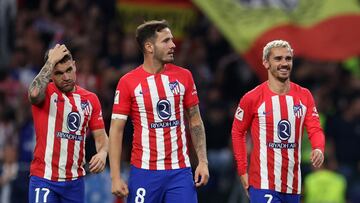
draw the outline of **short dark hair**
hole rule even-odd
[[[69,54],[65,55],[62,59],[55,64],[54,65],[55,67],[58,63],[62,64],[68,61],[68,60],[72,60],[73,59],[71,54],[69,50]],[[44,59],[45,64],[46,63],[48,59],[49,50],[47,51],[46,51]]]
[[[147,21],[137,27],[136,32],[136,40],[141,51],[144,52],[144,45],[147,40],[156,36],[156,32],[158,32],[164,29],[169,27],[168,22],[165,20],[160,20],[162,21],[156,20],[150,20],[152,21]]]

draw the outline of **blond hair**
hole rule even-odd
[[[277,47],[287,48],[293,55],[293,50],[288,42],[284,40],[274,40],[269,42],[268,42],[263,49],[263,60],[268,60],[269,58],[270,52],[272,48],[279,48]]]

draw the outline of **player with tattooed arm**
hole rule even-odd
[[[209,176],[204,126],[199,111],[199,102],[192,75],[188,70],[172,64],[174,57],[175,46],[172,34],[166,21],[149,21],[137,27],[136,38],[139,46],[143,53],[144,59],[143,64],[126,74],[119,80],[115,94],[110,132],[110,146],[109,151],[112,185],[112,193],[120,197],[128,196],[128,202],[144,203],[192,203],[197,202],[196,187],[207,184]],[[128,186],[120,176],[120,161],[125,122],[131,117],[134,129],[131,159],[131,168]],[[189,141],[186,135],[185,124],[185,117],[189,124],[192,141],[198,160],[198,164],[193,178],[189,157]]]
[[[29,99],[31,103],[36,135],[36,144],[30,170],[29,199],[29,203],[41,203],[45,202],[58,203],[84,203],[84,181],[82,177],[85,175],[85,141],[88,130],[91,130],[94,137],[97,153],[91,159],[89,163],[90,172],[94,173],[98,173],[104,170],[106,164],[106,160],[108,149],[108,138],[104,128],[104,124],[101,111],[101,106],[97,96],[93,93],[86,90],[75,84],[76,80],[76,68],[75,63],[70,52],[65,45],[58,44],[47,52],[45,59],[46,63],[32,82],[29,88],[28,93]]]

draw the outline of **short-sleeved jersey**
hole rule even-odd
[[[112,119],[126,119],[128,115],[131,117],[134,129],[131,160],[131,164],[138,168],[154,170],[174,169],[190,167],[184,121],[184,110],[198,104],[198,100],[196,88],[191,73],[186,69],[170,64],[166,64],[163,71],[157,74],[151,74],[147,72],[140,66],[123,76],[119,81],[115,94]]]
[[[101,107],[98,98],[95,94],[77,86],[75,92],[63,93],[52,82],[47,85],[45,100],[39,105],[32,105],[32,109],[34,121],[36,137],[36,144],[34,152],[34,158],[31,164],[30,173],[32,175],[55,181],[73,180],[85,175],[85,170],[83,166],[85,163],[85,141],[88,129],[93,130],[105,128],[102,116]]]
[[[268,86],[268,82],[265,82],[243,96],[236,111],[232,131],[232,138],[235,158],[237,162],[239,176],[245,174],[247,170],[246,136],[246,132],[250,127],[253,146],[250,159],[249,178],[249,184],[255,188],[260,189],[269,189],[284,193],[295,194],[300,194],[301,190],[301,173],[300,169],[301,151],[301,141],[304,125],[308,132],[309,138],[313,149],[319,149],[324,152],[325,138],[319,122],[319,117],[310,91],[294,83],[290,83],[290,91],[284,95],[278,95],[272,92]]]

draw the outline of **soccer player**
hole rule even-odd
[[[304,127],[306,127],[312,147],[311,157],[311,161],[314,167],[319,167],[322,165],[324,158],[325,137],[319,121],[319,116],[312,96],[309,90],[289,81],[290,75],[293,64],[293,51],[288,42],[281,40],[276,40],[268,43],[263,50],[263,64],[268,72],[268,80],[247,93],[241,99],[237,109],[234,118],[232,130],[232,138],[234,154],[237,164],[238,173],[242,184],[248,193],[251,202],[262,203],[278,202],[295,203],[300,202],[301,182],[300,162],[301,158],[301,141]],[[247,161],[246,134],[249,127],[251,130],[251,135],[253,147],[251,153],[249,173],[247,171]]]
[[[209,176],[204,127],[199,110],[197,92],[191,73],[186,69],[173,65],[175,45],[173,41],[173,37],[166,21],[149,21],[137,27],[136,39],[144,57],[144,63],[123,76],[119,81],[115,94],[109,140],[110,140],[109,158],[112,182],[112,193],[120,197],[128,196],[128,202],[147,203],[159,202],[170,203],[184,202],[188,203],[197,202],[196,187],[207,184]],[[124,128],[128,116],[131,117],[134,129],[131,159],[131,168],[128,186],[120,176],[120,161]],[[193,145],[199,162],[193,179],[189,156],[189,144],[185,128],[185,116],[188,122]]]
[[[32,109],[36,136],[36,144],[30,170],[29,199],[29,203],[63,203],[67,202],[76,203],[84,203],[84,181],[82,177],[85,175],[85,142],[88,129],[90,129],[94,137],[97,153],[91,159],[89,163],[90,172],[97,173],[103,171],[105,167],[108,148],[108,139],[104,128],[104,124],[101,112],[100,102],[95,94],[86,90],[75,84],[76,78],[76,66],[71,54],[65,45],[57,45],[49,50],[45,58],[46,62],[37,76],[35,77],[30,86],[28,92],[29,99],[32,105]]]

